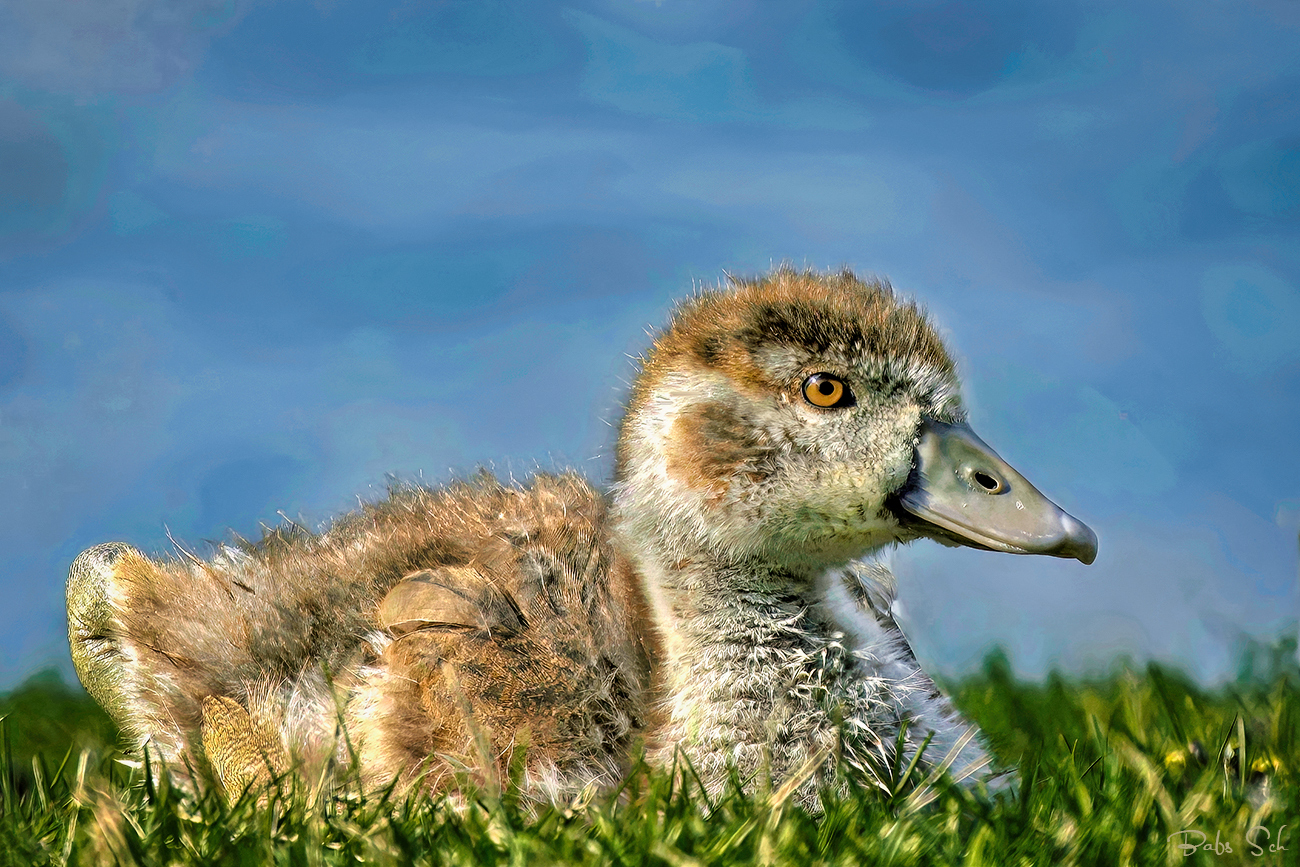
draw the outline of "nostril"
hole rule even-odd
[[[982,488],[991,493],[999,491],[1002,486],[1000,481],[994,477],[982,471],[975,470],[972,475],[973,480]]]

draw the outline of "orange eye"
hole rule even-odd
[[[837,377],[826,373],[818,373],[810,376],[804,381],[802,389],[805,399],[814,406],[821,408],[832,408],[850,406],[853,402],[853,396],[843,381]]]

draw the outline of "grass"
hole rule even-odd
[[[1024,776],[1017,791],[994,796],[937,782],[887,797],[869,789],[823,796],[823,815],[812,816],[770,794],[746,795],[737,788],[710,802],[688,778],[641,767],[629,776],[621,793],[599,796],[583,806],[534,814],[519,805],[509,787],[499,799],[480,795],[460,809],[425,797],[364,796],[354,790],[323,798],[290,784],[228,806],[216,793],[189,794],[164,783],[154,785],[144,768],[123,765],[111,747],[111,726],[88,698],[48,677],[35,679],[0,701],[0,713],[7,715],[0,738],[0,865],[338,865],[364,863],[416,865],[867,865],[1275,865],[1300,864],[1300,767],[1300,688],[1293,646],[1278,651],[1271,673],[1208,693],[1166,668],[1120,669],[1109,677],[1086,681],[1016,682],[1003,659],[992,658],[982,675],[956,687],[959,704],[983,726],[1000,759],[1018,764]],[[1286,850],[1269,852],[1281,833]],[[1202,838],[1209,846],[1188,850]]]

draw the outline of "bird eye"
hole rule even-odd
[[[818,373],[810,376],[804,381],[802,389],[805,399],[814,406],[821,408],[836,408],[850,406],[854,402],[852,394],[844,382],[837,377],[827,373]]]

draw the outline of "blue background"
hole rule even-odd
[[[880,274],[929,305],[960,361],[976,430],[1040,488],[1098,531],[1102,550],[1094,566],[916,544],[893,555],[906,623],[922,658],[950,675],[970,670],[992,644],[1004,644],[1022,674],[1104,667],[1120,655],[1173,661],[1208,681],[1232,674],[1241,643],[1295,632],[1300,484],[1300,7],[1297,2],[759,2],[752,0],[513,2],[283,2],[21,0],[0,6],[0,505],[0,687],[54,661],[68,670],[62,579],[84,546],[118,538],[155,552],[238,534],[255,537],[282,512],[314,526],[384,489],[386,473],[436,482],[484,463],[504,475],[571,466],[607,482],[614,428],[635,357],[676,299],[731,272],[758,273],[779,262]]]

